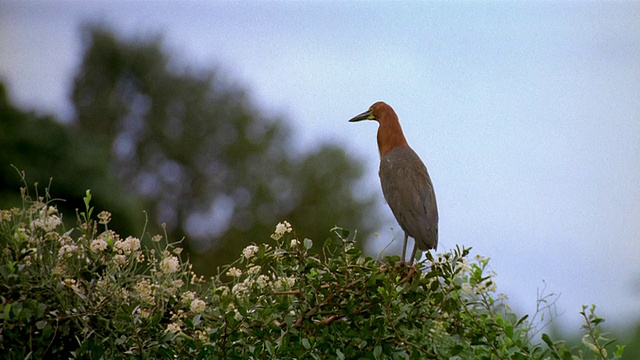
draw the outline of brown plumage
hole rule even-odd
[[[410,261],[412,265],[417,248],[424,251],[437,248],[438,240],[438,213],[434,189],[429,175],[425,166],[418,156],[408,145],[395,112],[390,106],[383,102],[376,102],[366,111],[349,120],[351,122],[366,120],[376,120],[379,124],[377,139],[381,160],[379,173],[384,197],[405,234],[401,261],[405,261],[406,250],[408,237],[412,237],[415,242]]]

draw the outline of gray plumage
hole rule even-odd
[[[437,249],[438,239],[438,213],[434,189],[425,165],[410,147],[396,147],[381,157],[379,173],[384,197],[405,234],[413,238],[416,242],[417,247],[421,250]]]

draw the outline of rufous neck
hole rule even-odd
[[[385,121],[380,121],[380,124],[377,135],[377,139],[380,155],[382,157],[390,151],[397,147],[408,147],[408,144],[405,138],[400,124],[396,119]]]

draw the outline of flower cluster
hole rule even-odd
[[[140,248],[140,240],[135,237],[130,236],[123,240],[119,240],[114,243],[114,248],[118,254],[130,255],[139,252]]]
[[[156,292],[155,290],[157,286],[151,283],[150,279],[141,279],[134,285],[134,289],[141,301],[145,304],[151,306],[155,306],[155,300]]]
[[[102,252],[106,250],[108,246],[107,242],[103,239],[102,238],[98,238],[91,241],[90,248],[91,252],[96,253]]]
[[[106,211],[103,211],[98,214],[99,223],[103,225],[107,225],[110,222],[111,218],[111,213]]]
[[[290,233],[292,230],[291,224],[287,221],[283,221],[283,222],[277,224],[275,231],[271,236],[271,238],[275,240],[279,240],[286,233]]]
[[[190,304],[190,310],[194,313],[203,313],[205,310],[206,306],[206,302],[200,299],[194,299]]]
[[[180,264],[179,260],[176,256],[172,255],[167,252],[165,252],[165,256],[164,258],[160,263],[159,267],[161,272],[166,275],[175,273],[179,271],[180,269]]]
[[[56,229],[62,222],[61,218],[57,214],[57,209],[54,207],[46,205],[42,203],[36,203],[35,208],[41,207],[39,217],[35,218],[31,223],[31,229],[41,229],[46,232],[50,232]]]
[[[227,270],[227,274],[232,277],[238,278],[242,275],[242,271],[236,268],[236,267],[232,267]]]
[[[249,245],[243,249],[242,253],[245,258],[249,260],[250,259],[257,253],[259,249],[258,246],[253,245]]]
[[[123,237],[107,227],[111,220],[111,213],[104,211],[99,213],[96,220],[91,219],[92,208],[88,207],[91,193],[87,192],[87,211],[79,213],[79,225],[68,231],[62,231],[62,219],[57,209],[40,199],[36,201],[26,200],[24,209],[0,210],[0,231],[4,237],[8,231],[18,247],[20,256],[11,259],[11,252],[0,252],[2,263],[17,262],[16,268],[24,269],[20,275],[38,274],[43,279],[48,279],[39,292],[45,293],[45,289],[51,284],[56,295],[47,297],[46,301],[62,301],[66,310],[59,314],[67,314],[74,320],[78,312],[84,313],[77,319],[87,320],[107,314],[120,314],[116,317],[127,322],[127,316],[133,316],[134,323],[170,314],[169,322],[162,327],[170,333],[185,332],[197,339],[207,339],[209,329],[186,321],[187,317],[205,313],[207,309],[207,299],[185,288],[198,289],[204,282],[204,278],[195,274],[189,264],[183,264],[179,258],[182,248],[170,244],[162,245],[163,236],[158,235],[151,237],[153,248],[144,248],[139,238],[132,236]],[[51,303],[37,309],[50,309],[44,315],[53,319],[57,318],[59,304]],[[86,328],[94,334],[102,330]],[[248,250],[249,257],[255,256],[255,251]],[[94,323],[103,323],[108,320],[103,319]]]

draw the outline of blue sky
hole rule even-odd
[[[255,102],[271,114],[286,116],[295,132],[296,146],[305,151],[326,140],[341,144],[368,167],[364,188],[377,193],[384,207],[377,176],[378,157],[375,140],[376,123],[347,124],[347,119],[367,109],[374,101],[383,100],[396,109],[408,141],[427,165],[436,189],[440,214],[440,252],[459,245],[473,246],[473,253],[491,257],[491,268],[497,272],[498,291],[508,293],[513,308],[533,312],[538,287],[562,294],[558,301],[559,321],[571,330],[578,329],[580,305],[596,303],[600,312],[611,324],[628,325],[640,318],[640,42],[640,2],[227,2],[9,1],[0,1],[0,78],[8,84],[11,98],[22,106],[70,120],[74,117],[68,98],[72,78],[82,52],[80,24],[98,20],[123,35],[161,33],[177,64],[220,69],[229,79],[248,87]],[[402,239],[389,209],[381,208],[389,220],[380,226],[380,249],[392,238]]]

